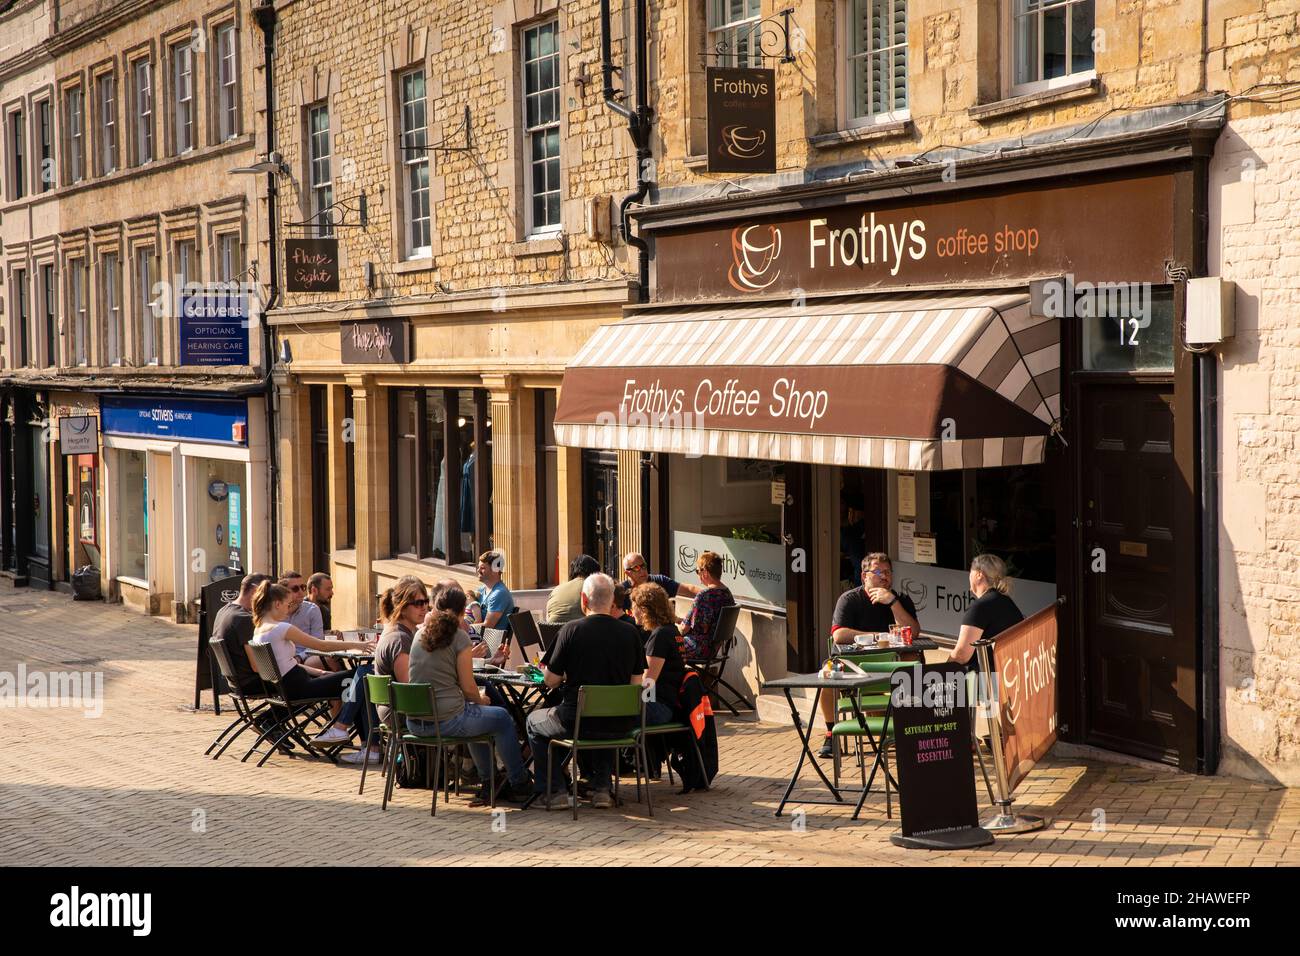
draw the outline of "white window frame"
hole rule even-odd
[[[125,364],[125,331],[122,312],[120,258],[116,252],[105,252],[100,257],[101,312],[104,323],[105,356],[106,364],[116,367]]]
[[[189,40],[171,46],[169,53],[171,61],[173,102],[173,153],[178,156],[187,153],[195,148],[195,109],[193,79],[193,53]]]
[[[24,267],[13,271],[11,277],[11,286],[13,297],[13,359],[15,367],[22,368],[35,365],[32,349],[32,338],[28,326],[30,319],[30,293],[28,283],[28,272]]]
[[[431,256],[431,235],[432,223],[429,172],[430,166],[427,149],[428,103],[427,74],[423,66],[401,73],[398,78],[400,173],[402,177],[405,212],[405,239],[408,258],[426,258]],[[417,75],[421,81],[420,96],[408,98],[407,83]],[[420,126],[415,126],[414,109],[418,103]],[[424,182],[422,187],[417,185],[417,179],[422,171]]]
[[[155,254],[151,247],[136,247],[134,267],[135,271],[136,302],[140,332],[140,360],[142,364],[158,366],[161,359],[161,323],[153,298],[153,262]]]
[[[332,169],[332,136],[330,108],[328,102],[320,102],[307,107],[306,126],[308,149],[309,218],[316,224],[315,230],[317,237],[329,237],[334,235],[332,209],[321,218],[317,218],[334,204]],[[321,128],[317,129],[317,117],[323,117],[324,122]]]
[[[739,18],[731,19],[731,13],[727,10],[728,0],[707,0],[706,33],[706,46],[707,62],[715,66],[758,68],[763,66],[762,47],[762,0],[741,0],[746,8]],[[741,36],[747,34],[750,45],[742,60],[738,48]],[[719,47],[724,45],[727,53],[719,53]]]
[[[1019,21],[1024,17],[1034,17],[1037,21],[1037,62],[1034,75],[1041,77],[1043,70],[1043,10],[1065,7],[1066,38],[1065,47],[1068,60],[1072,60],[1071,33],[1073,26],[1073,7],[1085,3],[1093,6],[1093,29],[1096,30],[1096,0],[1033,0],[1037,9],[1030,13],[1019,14],[1019,8],[1029,0],[1010,0],[1004,7],[1004,27],[1005,49],[1009,52],[1007,58],[1005,86],[1011,96],[1031,95],[1069,86],[1096,78],[1095,50],[1093,54],[1093,68],[1066,73],[1058,77],[1017,82],[1020,63],[1018,36]]]
[[[6,115],[7,135],[9,141],[8,156],[9,177],[10,181],[9,199],[13,201],[25,198],[29,194],[28,169],[29,151],[26,124],[26,114],[20,106]]]
[[[561,76],[562,62],[558,17],[552,17],[520,29],[520,44],[521,90],[523,94],[523,112],[521,118],[523,131],[524,207],[526,234],[530,237],[556,236],[562,230],[563,178],[562,104],[561,95],[563,85]],[[536,137],[545,137],[554,129],[560,147],[555,156],[545,156],[540,162],[544,174],[545,165],[555,159],[559,169],[554,189],[537,190],[537,177],[539,162],[533,159],[533,143]],[[552,26],[555,31],[555,52],[532,60],[527,60],[527,35]],[[554,86],[531,91],[528,80],[529,64],[553,57],[555,64]],[[528,117],[529,96],[545,96],[553,91],[556,101],[555,115],[549,122],[530,124]],[[545,195],[557,194],[561,207],[556,221],[537,224],[533,203],[539,194]]]
[[[235,283],[244,270],[241,237],[237,232],[220,233],[216,238],[218,273],[218,281],[226,283]]]
[[[73,184],[84,181],[86,173],[85,127],[85,97],[83,88],[79,84],[65,91],[65,110],[69,151],[68,172],[68,183]]]
[[[59,353],[58,316],[58,273],[53,262],[40,263],[43,320],[41,346],[46,350],[44,366],[48,368],[60,366],[63,358]]]
[[[860,7],[870,7],[872,0],[842,0],[838,5],[837,32],[837,79],[839,122],[839,129],[856,129],[886,123],[901,122],[910,118],[910,83],[906,20],[908,15],[908,0],[890,0],[891,29],[888,34],[893,37],[895,33],[893,27],[900,9],[905,20],[902,43],[891,43],[882,50],[871,49],[858,53],[854,52],[855,25],[856,15]],[[901,68],[904,72],[904,105],[891,110],[872,112],[873,97],[867,95],[866,112],[860,112],[855,97],[853,66],[856,59],[870,59],[884,51],[901,51]],[[899,69],[899,62],[895,59],[891,61],[891,69]]]
[[[113,72],[106,72],[96,77],[97,110],[99,123],[99,175],[108,175],[120,168],[119,150],[120,146],[117,128],[117,98],[116,77]]]
[[[53,103],[51,99],[45,98],[35,103],[36,138],[40,153],[37,168],[38,193],[48,192],[55,187],[55,177],[53,167],[56,134]],[[51,164],[51,176],[47,179],[45,173],[47,159]]]
[[[133,88],[135,105],[135,157],[137,165],[143,165],[155,160],[153,75],[152,64],[148,57],[132,63]]]
[[[217,68],[217,130],[219,142],[225,142],[238,136],[240,132],[239,115],[239,84],[237,32],[233,22],[218,26],[215,32]]]
[[[69,303],[71,307],[73,342],[71,365],[85,368],[90,362],[90,324],[86,300],[87,271],[85,258],[69,259],[69,280],[70,290]]]

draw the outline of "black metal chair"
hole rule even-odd
[[[240,689],[238,675],[223,638],[213,636],[209,641],[210,650],[227,685],[234,704],[236,717],[214,740],[205,751],[205,756],[221,745],[212,759],[217,760],[233,742],[251,726],[256,726],[258,718],[266,713],[269,708],[265,693],[245,693]]]
[[[685,665],[699,674],[704,685],[705,692],[715,696],[721,705],[725,706],[737,717],[740,711],[722,695],[719,687],[726,688],[745,708],[753,710],[753,705],[744,694],[737,690],[724,679],[723,675],[736,639],[736,629],[740,608],[737,604],[722,608],[715,626],[712,655],[705,658],[685,658]]]
[[[269,691],[266,701],[273,719],[240,761],[245,762],[263,742],[275,738],[256,766],[262,766],[288,739],[303,747],[305,753],[322,755],[337,764],[336,752],[341,748],[341,744],[323,748],[311,742],[304,733],[307,727],[328,712],[330,703],[336,698],[324,697],[294,700],[283,685],[283,678],[270,645],[254,641],[248,645],[252,651],[255,668],[263,681],[268,685]],[[326,728],[334,723],[332,718],[326,722]]]
[[[534,647],[544,649],[543,641],[533,612],[526,610],[517,610],[509,618],[512,633],[526,659],[530,656],[528,649]]]
[[[488,649],[488,658],[494,657],[498,652],[507,635],[506,629],[488,628],[484,627],[481,633],[482,638]]]
[[[553,647],[560,631],[564,625],[557,622],[542,621],[537,625],[543,646],[547,652]]]

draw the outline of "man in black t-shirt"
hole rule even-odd
[[[249,574],[242,580],[239,594],[236,601],[222,607],[215,616],[210,637],[222,639],[237,678],[238,689],[245,694],[260,694],[264,692],[264,686],[254,667],[247,646],[253,640],[254,626],[252,614],[252,600],[257,587],[264,581],[269,580],[269,576],[264,574]]]
[[[894,624],[912,626],[914,635],[919,635],[919,624],[914,603],[909,596],[893,591],[892,561],[886,553],[876,552],[866,555],[861,564],[862,585],[841,595],[834,610],[832,621],[832,638],[837,645],[852,645],[857,635],[885,632]],[[835,722],[837,693],[820,692],[820,710],[827,729],[820,756],[826,758],[831,757],[833,744],[831,730]]]
[[[563,767],[568,751],[557,751],[547,779],[549,740],[570,736],[575,728],[579,691],[583,685],[640,684],[647,663],[640,633],[632,624],[613,618],[614,582],[605,574],[592,574],[585,579],[582,594],[583,619],[565,624],[542,661],[547,688],[563,687],[560,705],[535,711],[528,717],[526,726],[534,761],[536,790],[551,804],[568,806]],[[599,808],[612,806],[611,788],[614,752],[602,750],[585,754],[583,759],[592,787],[592,805]],[[621,736],[630,730],[630,722],[588,719],[582,727],[583,737]]]

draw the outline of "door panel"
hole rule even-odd
[[[603,571],[621,581],[621,560],[618,539],[617,502],[617,456],[611,452],[598,452],[587,450],[583,452],[584,496],[584,537],[587,552],[599,562]]]
[[[1196,737],[1195,634],[1176,628],[1179,550],[1193,547],[1193,541],[1175,541],[1174,517],[1178,509],[1194,506],[1177,470],[1174,455],[1172,389],[1166,385],[1094,386],[1082,390],[1083,425],[1082,514],[1086,561],[1082,589],[1089,742],[1173,764],[1195,758]],[[1105,572],[1092,571],[1096,555],[1104,556]]]

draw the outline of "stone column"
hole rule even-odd
[[[621,557],[628,552],[642,550],[642,521],[641,452],[621,450],[617,452],[618,468],[617,510],[618,514],[618,545]]]
[[[276,566],[280,571],[287,568],[306,569],[312,564],[312,517],[315,508],[331,508],[330,501],[313,502],[312,495],[311,451],[312,447],[310,392],[285,372],[275,372],[274,377],[277,401],[277,444],[279,475],[279,533]],[[328,569],[311,568],[312,571]]]
[[[390,540],[389,472],[386,391],[375,386],[370,376],[347,379],[353,391],[353,407],[355,450],[356,607],[358,621],[374,620],[376,609],[373,562],[377,559],[389,556]]]
[[[347,504],[347,442],[355,441],[355,422],[346,418],[345,386],[341,385],[328,385],[326,395],[326,415],[329,434],[328,449],[328,472],[326,479],[328,491],[328,505],[329,551],[342,550],[348,541],[346,508]]]
[[[492,497],[494,546],[505,553],[506,564],[504,575],[508,587],[519,591],[536,587],[538,573],[537,562],[538,505],[536,494],[536,449],[534,395],[530,390],[519,389],[516,378],[509,375],[484,375],[483,380],[489,392],[492,440]]]

